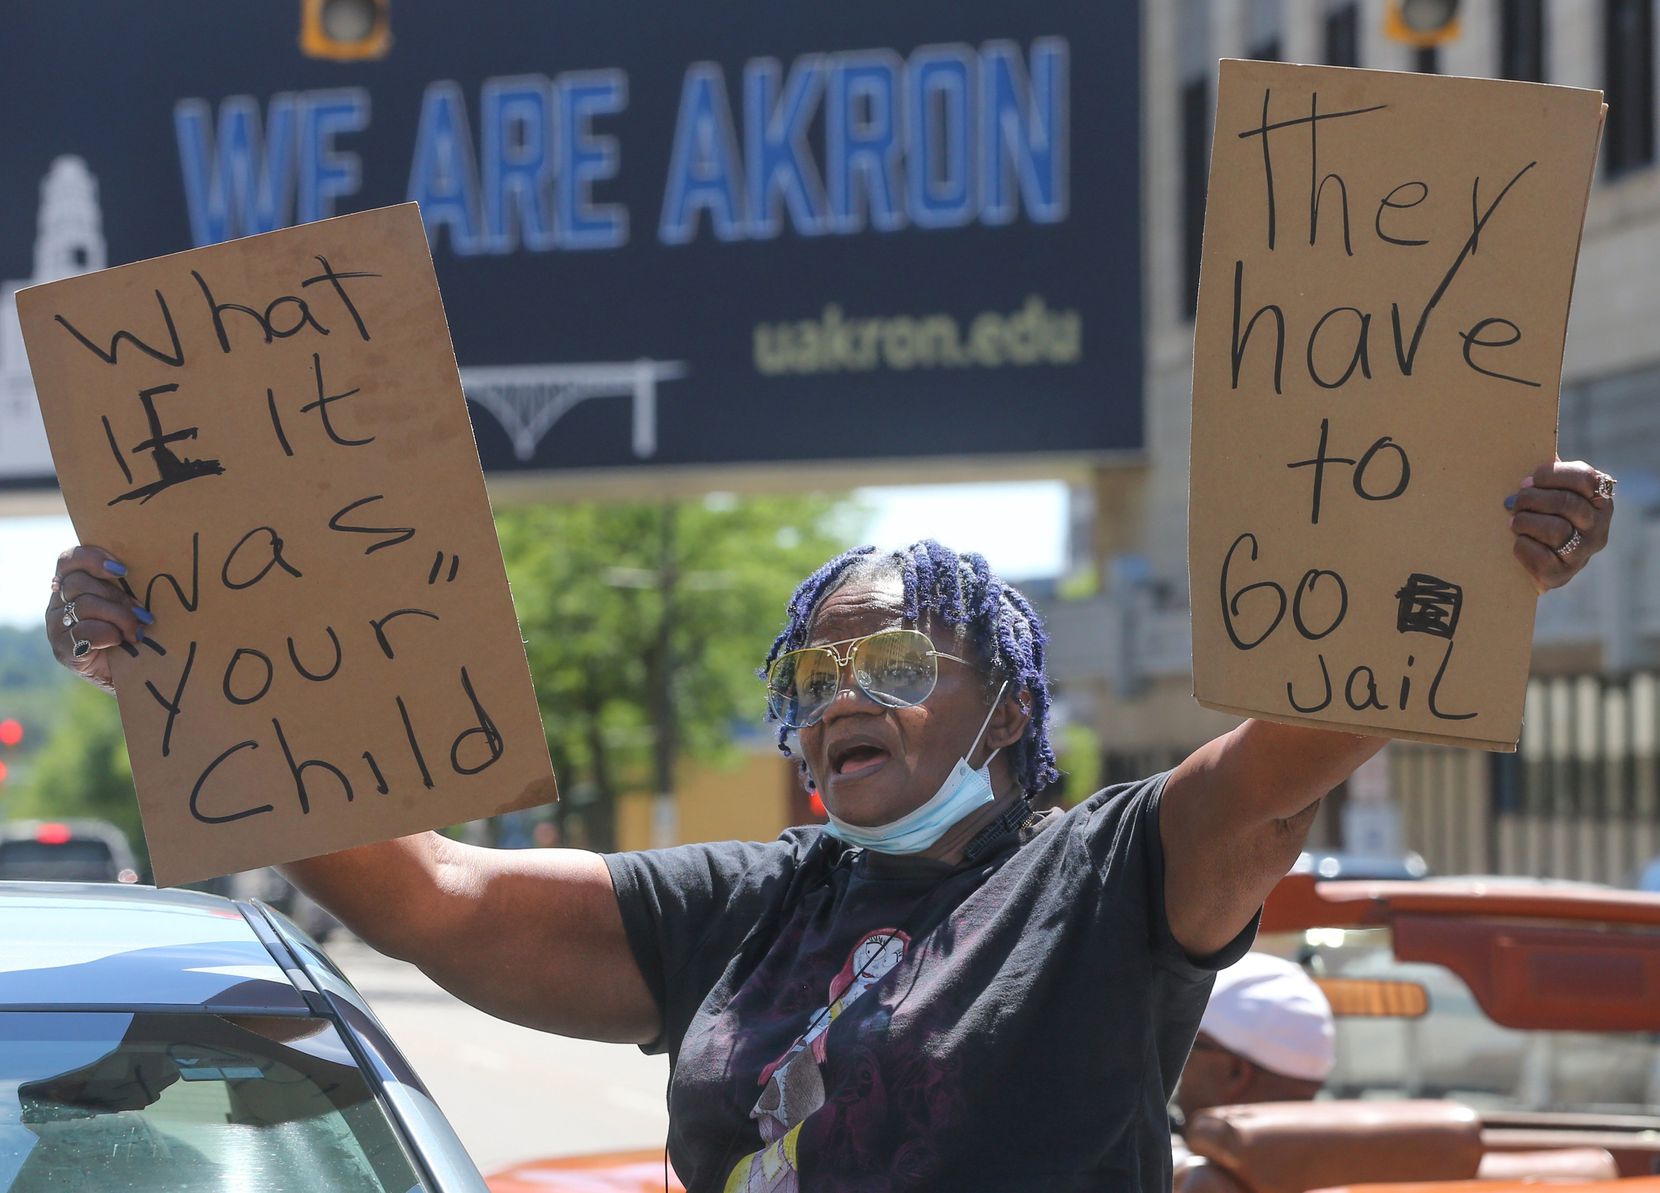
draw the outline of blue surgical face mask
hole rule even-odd
[[[951,827],[976,810],[995,800],[988,766],[999,750],[994,750],[978,770],[970,765],[969,759],[980,743],[1007,685],[1006,681],[1000,687],[986,718],[968,750],[935,794],[921,806],[886,824],[870,827],[848,824],[827,810],[828,833],[849,844],[888,854],[913,854],[923,852],[935,844]]]

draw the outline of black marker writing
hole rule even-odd
[[[1261,136],[1267,219],[1267,247],[1273,251],[1276,241],[1276,206],[1270,133],[1281,129],[1307,125],[1312,139],[1316,125],[1321,121],[1352,117],[1385,109],[1387,105],[1382,104],[1356,109],[1326,113],[1318,113],[1317,95],[1313,97],[1310,115],[1269,123],[1271,91],[1264,88],[1261,121],[1256,127],[1245,130],[1236,135],[1242,140],[1255,136]]]
[[[1284,589],[1273,581],[1263,580],[1248,585],[1229,596],[1229,579],[1235,553],[1242,544],[1249,540],[1251,562],[1258,560],[1258,542],[1255,534],[1243,533],[1236,538],[1225,557],[1221,573],[1221,597],[1224,628],[1232,644],[1242,652],[1254,649],[1267,639],[1279,625],[1286,612],[1287,598]],[[1269,590],[1277,596],[1276,612],[1265,630],[1253,640],[1246,642],[1236,632],[1234,619],[1241,614],[1240,601],[1251,592]]]
[[[416,615],[440,621],[439,615],[427,610],[412,608],[404,608],[393,611],[378,619],[371,619],[371,624],[380,647],[388,660],[396,658],[391,645],[384,631],[384,627],[397,618],[409,615]]]
[[[1520,328],[1510,320],[1498,317],[1488,317],[1479,321],[1467,332],[1459,333],[1464,342],[1463,357],[1468,367],[1483,375],[1533,388],[1540,388],[1542,383],[1514,376],[1484,367],[1473,359],[1473,350],[1478,347],[1499,348],[1509,347],[1519,343],[1522,337]],[[1501,326],[1509,330],[1509,337],[1501,339],[1483,339],[1482,334],[1488,327]]]
[[[167,713],[161,744],[161,751],[163,758],[170,755],[171,738],[175,722],[182,710],[183,697],[198,646],[193,640],[189,646],[186,658],[171,700],[164,696],[152,681],[145,680],[145,687]]]
[[[426,581],[430,585],[436,584],[439,580],[446,554],[442,551],[438,551]],[[452,556],[444,580],[446,583],[455,581],[459,570],[460,556]]]
[[[226,588],[233,590],[247,589],[260,582],[274,567],[280,567],[294,578],[300,578],[303,574],[283,556],[284,541],[273,527],[262,525],[247,532],[230,551],[225,560],[221,572],[221,581]],[[265,537],[269,556],[252,578],[233,580],[231,574],[232,568],[244,547],[253,539],[263,533]]]
[[[1462,247],[1435,290],[1420,312],[1413,331],[1409,348],[1403,349],[1401,315],[1399,304],[1391,303],[1391,314],[1398,365],[1403,376],[1410,376],[1421,339],[1431,313],[1443,297],[1469,256],[1474,255],[1480,235],[1512,188],[1538,163],[1532,160],[1514,175],[1483,213],[1476,215],[1475,210],[1480,184],[1479,176],[1472,182],[1472,228]]]
[[[1403,247],[1416,247],[1428,244],[1427,240],[1391,236],[1383,230],[1384,212],[1388,210],[1405,210],[1418,206],[1427,198],[1429,191],[1427,184],[1414,180],[1399,184],[1380,200],[1374,221],[1374,232],[1380,240],[1392,245]],[[1397,202],[1394,196],[1412,188],[1417,188],[1417,197],[1408,202]]]
[[[271,722],[278,742],[296,788],[297,797],[302,815],[309,815],[311,807],[305,772],[312,768],[321,768],[334,776],[341,786],[347,802],[352,802],[354,798],[353,788],[348,778],[340,768],[325,760],[315,758],[297,762],[279,720],[274,717]]]
[[[1312,92],[1309,124],[1310,180],[1309,246],[1316,246],[1320,204],[1328,182],[1337,182],[1342,227],[1343,247],[1346,255],[1353,256],[1348,205],[1348,193],[1346,184],[1340,175],[1333,172],[1320,177],[1318,163],[1318,94]]]
[[[394,699],[399,712],[412,755],[417,764],[421,774],[424,787],[431,789],[435,785],[423,755],[406,706],[401,696]]]
[[[477,725],[462,732],[453,742],[450,754],[452,768],[456,773],[464,776],[478,774],[492,765],[503,755],[502,735],[477,696],[466,667],[460,669],[461,683],[475,714]],[[463,743],[475,736],[482,737],[487,755],[485,760],[473,766],[464,765],[459,759]]]
[[[302,282],[302,287],[309,287],[316,284],[326,282],[332,287],[351,316],[362,340],[368,343],[371,339],[364,321],[342,282],[347,279],[368,278],[379,278],[380,274],[368,272],[352,272],[340,273],[334,270],[325,257],[317,256],[316,260],[322,265],[323,272]]]
[[[224,469],[217,459],[197,460],[178,457],[167,444],[198,438],[198,428],[193,426],[172,431],[164,431],[154,402],[158,395],[174,392],[180,387],[176,384],[167,384],[140,390],[138,396],[144,411],[150,437],[132,446],[133,454],[149,452],[158,474],[156,481],[122,493],[107,503],[112,506],[125,501],[136,499],[142,504],[171,486],[203,476],[223,474]],[[131,472],[124,468],[125,472],[131,480]]]
[[[417,534],[414,527],[396,527],[368,526],[344,522],[346,516],[361,507],[384,499],[384,494],[375,494],[350,503],[339,510],[329,519],[328,525],[330,529],[338,532],[389,536],[366,547],[363,553],[368,556],[379,550],[406,542]]]
[[[253,319],[261,332],[264,344],[270,344],[275,339],[287,339],[307,327],[326,337],[330,331],[315,319],[306,303],[296,296],[281,296],[269,303],[263,313],[252,307],[229,301],[218,302],[201,272],[192,270],[192,274],[210,311],[217,337],[223,353],[228,354],[233,350],[224,317],[226,312],[236,312]],[[278,314],[282,307],[295,308],[285,316],[293,319],[292,325],[279,327]]]
[[[215,824],[229,823],[249,817],[273,811],[275,806],[269,803],[223,815],[211,815],[201,810],[200,801],[206,783],[220,765],[233,755],[243,750],[258,750],[258,741],[244,740],[228,748],[208,764],[194,784],[189,801],[189,810],[195,819],[204,823]]]
[[[326,394],[319,353],[312,353],[312,359],[318,396],[316,400],[301,407],[302,414],[317,410],[326,434],[336,444],[342,446],[363,446],[374,442],[375,436],[371,435],[363,438],[347,438],[338,433],[333,424],[329,408],[334,403],[355,395],[360,392],[360,388],[353,388],[337,394]]]
[[[1319,445],[1313,457],[1287,464],[1290,469],[1313,468],[1311,503],[1311,524],[1319,525],[1326,467],[1331,464],[1353,466],[1352,487],[1357,496],[1368,501],[1387,501],[1400,497],[1409,487],[1411,475],[1410,461],[1404,449],[1389,436],[1379,437],[1359,459],[1328,455],[1329,419],[1321,419]],[[1368,487],[1366,480],[1369,469],[1380,452],[1394,453],[1398,470],[1393,488],[1381,491]]]
[[[101,420],[107,443],[111,450],[113,456],[127,483],[132,484],[134,480],[134,476],[125,459],[125,454],[121,451],[108,416],[103,414]]]
[[[156,584],[164,582],[170,587],[185,612],[193,613],[197,610],[200,599],[199,568],[200,560],[200,532],[193,532],[191,543],[191,580],[190,595],[187,597],[177,578],[171,572],[159,572],[152,576],[146,587],[143,604],[146,609],[155,613]]]
[[[277,407],[274,391],[268,387],[266,391],[268,409],[273,428],[279,444],[284,454],[289,457],[293,457],[294,452],[286,436]]]
[[[239,647],[233,654],[225,670],[222,683],[222,692],[228,701],[237,705],[250,705],[263,698],[269,691],[274,678],[274,667],[269,657],[253,647]],[[263,677],[253,695],[240,695],[234,690],[233,680],[239,665],[245,656],[257,660],[263,667]]]
[[[176,327],[164,296],[158,288],[154,294],[166,328],[172,351],[170,353],[154,347],[126,328],[114,332],[107,352],[85,335],[61,314],[54,316],[55,321],[61,325],[78,341],[106,363],[113,365],[118,363],[120,343],[125,341],[152,358],[173,367],[182,367],[185,363],[185,356]]]
[[[1460,586],[1427,574],[1413,573],[1395,595],[1398,603],[1396,630],[1401,633],[1417,632],[1450,639],[1456,630],[1463,602],[1463,590]]]
[[[296,672],[305,679],[314,682],[323,682],[332,678],[341,669],[343,658],[341,644],[332,627],[328,626],[324,629],[333,647],[334,657],[332,665],[324,672],[314,673],[306,668],[299,660],[293,636],[287,637],[287,647],[290,660]]]

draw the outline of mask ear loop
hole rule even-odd
[[[1009,681],[1005,679],[1000,685],[997,694],[992,703],[985,718],[968,750],[963,757],[965,761],[971,759],[973,752],[979,747],[991,720],[998,708]],[[995,747],[981,766],[990,765],[991,760],[1000,752],[1001,747]]]

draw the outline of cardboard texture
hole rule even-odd
[[[305,857],[550,801],[556,788],[418,208],[409,203],[129,265],[20,291],[18,310],[61,486],[80,541],[107,548],[130,569],[126,582],[157,619],[142,647],[110,653],[156,883],[173,885]]]
[[[1519,737],[1537,595],[1515,556],[1504,498],[1552,457],[1568,307],[1603,110],[1600,93],[1544,85],[1227,60],[1221,66],[1195,338],[1189,544],[1195,696],[1205,706],[1249,716],[1509,751]]]

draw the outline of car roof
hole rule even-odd
[[[223,1014],[309,1014],[307,1001],[237,902],[199,892],[113,884],[29,882],[0,882],[0,1009],[61,1010],[208,1010]],[[260,917],[263,913],[249,906],[248,914]]]
[[[1403,915],[1412,914],[1458,918],[1539,919],[1660,927],[1660,894],[1621,890],[1596,884],[1512,876],[1473,876],[1401,881],[1328,882],[1306,873],[1291,873],[1278,884],[1265,904],[1261,931],[1296,931],[1319,927],[1355,927],[1384,925]]]
[[[1317,882],[1312,874],[1290,874],[1281,880],[1265,903],[1260,924],[1263,933],[1318,929],[1388,927],[1395,959],[1437,964],[1458,975],[1487,1016],[1501,1026],[1521,1030],[1660,1032],[1660,895],[1581,884],[1500,877],[1429,879],[1411,882]]]

